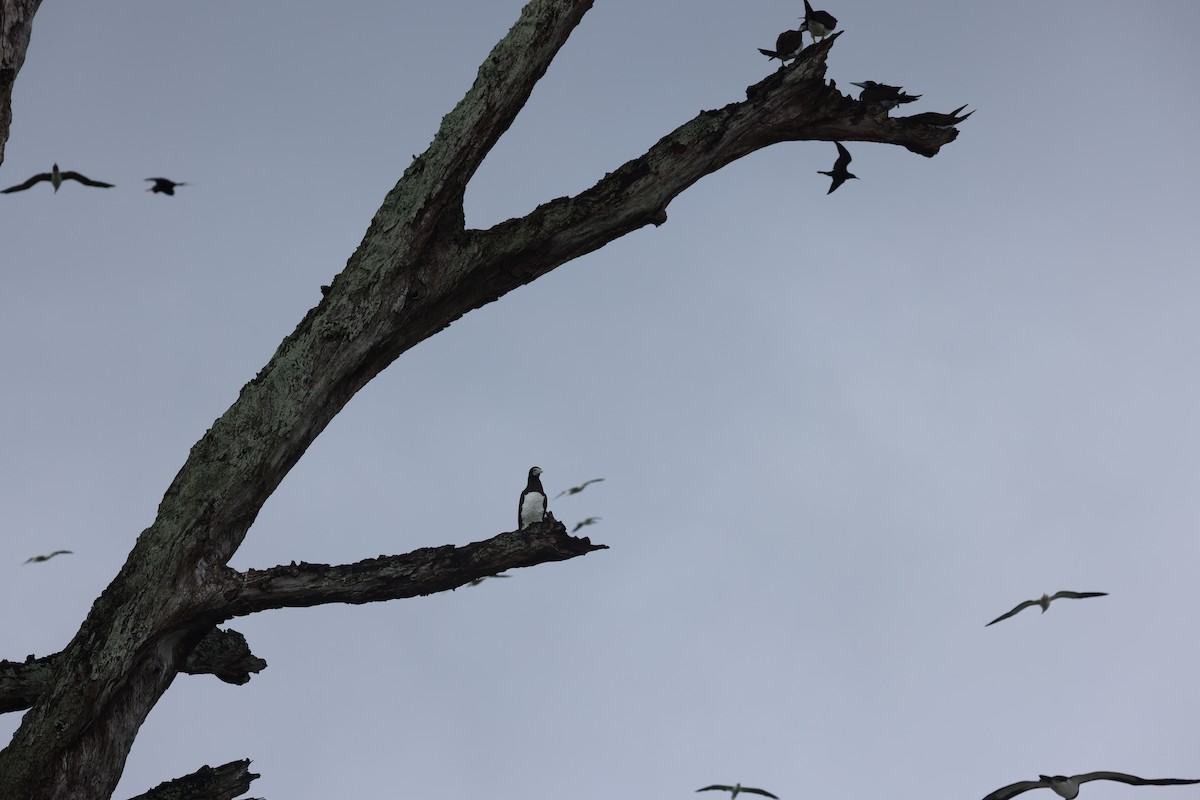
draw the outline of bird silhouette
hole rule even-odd
[[[800,29],[784,31],[778,35],[775,50],[770,50],[759,48],[759,52],[773,59],[778,58],[782,63],[790,59],[795,59],[804,48],[804,33],[807,28],[806,24],[802,23]]]
[[[818,36],[822,39],[836,28],[837,19],[828,12],[823,10],[814,11],[808,0],[804,0],[805,10],[804,24],[816,43]]]
[[[559,493],[555,498],[556,499],[565,495],[574,495],[580,493],[590,484],[603,481],[604,477],[597,479],[590,479],[579,485],[570,488]]]
[[[589,517],[576,524],[572,530],[572,534],[580,530],[582,528],[594,524],[602,518],[594,516],[593,517]]]
[[[1110,780],[1133,785],[1175,785],[1200,783],[1200,779],[1146,779],[1124,773],[1105,771],[1098,771],[1071,776],[1058,775],[1054,776],[1039,775],[1039,780],[1035,781],[1030,780],[1017,782],[1001,788],[985,796],[984,800],[1007,800],[1026,791],[1037,788],[1049,788],[1065,800],[1073,800],[1079,793],[1080,784],[1095,780]]]
[[[731,792],[731,800],[737,797],[739,793],[751,793],[760,795],[779,800],[777,796],[763,789],[748,787],[744,787],[739,783],[732,786],[724,785],[712,785],[696,790],[698,792],[714,790],[728,791]]]
[[[857,179],[857,176],[849,172],[847,168],[852,159],[851,155],[845,147],[839,142],[835,142],[839,155],[831,171],[817,171],[821,174],[831,177],[832,183],[826,194],[830,194],[834,191],[848,179]]]
[[[92,180],[77,172],[71,171],[61,171],[56,162],[50,172],[40,173],[20,184],[1,190],[0,193],[11,193],[25,190],[42,181],[50,181],[56,193],[64,180],[73,180],[88,186],[111,188],[114,184]]]
[[[987,623],[986,627],[1008,618],[1031,606],[1040,605],[1044,614],[1051,602],[1060,598],[1077,599],[1106,596],[1107,592],[1084,592],[1060,591],[1051,596],[1044,593],[1041,598],[1024,601],[1008,612]]]
[[[162,177],[146,178],[145,181],[151,181],[155,184],[146,190],[155,193],[162,193],[172,197],[175,193],[175,188],[179,186],[185,186],[189,184],[182,182],[178,182]]]
[[[919,99],[922,95],[910,95],[902,91],[902,87],[892,86],[871,81],[865,81],[851,84],[861,89],[859,100],[868,104],[880,107],[885,110],[889,109],[901,104],[913,102]]]
[[[28,559],[24,562],[25,564],[32,563],[38,563],[47,561],[56,556],[62,554],[72,554],[73,551],[67,550],[57,550],[47,554],[41,555],[37,555]]]

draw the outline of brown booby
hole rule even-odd
[[[113,184],[92,180],[75,171],[60,171],[59,167],[56,162],[52,167],[52,171],[38,174],[23,183],[1,190],[0,193],[11,193],[25,190],[42,181],[50,181],[56,193],[64,180],[74,180],[88,186],[111,188]]]
[[[556,499],[565,495],[574,495],[580,493],[590,484],[603,481],[604,477],[597,479],[591,479],[586,481],[579,485],[570,488],[559,493],[555,498]]]
[[[1024,601],[1008,612],[987,623],[986,627],[1008,618],[1031,606],[1040,605],[1044,614],[1051,602],[1059,598],[1080,599],[1093,597],[1106,596],[1107,592],[1084,592],[1060,591],[1052,595],[1043,594],[1041,598]]]
[[[1107,771],[1098,771],[1071,776],[1058,775],[1054,776],[1039,775],[1039,780],[1035,781],[1030,780],[1017,782],[1001,788],[985,796],[984,800],[1007,800],[1019,794],[1035,788],[1049,788],[1065,800],[1074,800],[1079,793],[1080,784],[1095,780],[1110,780],[1133,785],[1175,785],[1200,783],[1200,779],[1146,779],[1123,773]]]
[[[731,796],[730,800],[734,800],[739,793],[751,793],[760,795],[779,800],[777,796],[765,790],[751,787],[744,787],[739,783],[732,786],[724,785],[712,785],[696,790],[698,792],[713,790],[731,791]]]
[[[530,468],[526,487],[521,493],[519,501],[519,524],[518,529],[524,529],[530,525],[544,520],[547,507],[547,498],[539,478],[543,470],[539,467],[535,466]]]
[[[836,28],[838,20],[828,12],[823,10],[814,11],[808,0],[804,0],[805,8],[804,26],[812,36],[815,44],[819,36],[822,39]]]
[[[786,66],[785,61],[796,59],[804,48],[804,33],[807,28],[803,22],[798,30],[790,30],[782,32],[777,38],[775,50],[770,50],[759,48],[759,52],[773,59],[781,59],[781,66]]]
[[[57,550],[47,554],[41,555],[37,555],[28,559],[24,562],[25,564],[32,563],[38,563],[47,561],[56,556],[62,554],[72,554],[73,551],[67,550]]]
[[[602,518],[594,516],[593,517],[589,517],[578,523],[574,526],[571,532],[573,534],[582,528],[594,524]]]
[[[901,104],[913,102],[921,97],[921,95],[910,95],[902,91],[902,87],[882,84],[870,80],[851,84],[862,89],[859,96],[859,100],[868,104],[878,106],[886,110]]]
[[[174,196],[176,187],[189,185],[184,182],[178,182],[162,177],[146,178],[145,181],[151,181],[155,184],[146,190],[155,193],[163,193],[169,196]]]

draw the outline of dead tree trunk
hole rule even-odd
[[[336,602],[360,603],[441,591],[504,569],[569,558],[600,548],[585,539],[574,539],[554,520],[463,547],[448,546],[339,566],[293,565],[242,574],[226,567],[263,505],[308,446],[359,389],[403,353],[459,317],[647,223],[663,224],[670,201],[702,177],[751,152],[778,142],[801,140],[860,140],[897,144],[930,157],[957,132],[876,114],[824,82],[825,62],[837,35],[809,47],[800,59],[748,89],[746,100],[701,113],[577,196],[549,201],[525,216],[482,230],[465,229],[462,202],[467,182],[515,117],[592,0],[532,0],[481,66],[473,86],[445,120],[430,147],[412,162],[379,209],[359,246],[320,303],[305,316],[235,402],[194,447],[165,494],[154,523],[141,534],[122,569],[100,597],[68,647],[56,657],[10,745],[0,753],[0,797],[69,800],[111,797],[141,723],[201,642],[225,619],[269,608]]]

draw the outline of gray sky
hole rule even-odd
[[[564,522],[603,516],[587,533],[613,549],[425,599],[275,612],[232,621],[270,666],[243,688],[183,674],[142,727],[117,798],[210,764],[253,758],[253,795],[274,798],[685,798],[703,784],[744,782],[793,800],[970,800],[1036,774],[1112,769],[1153,777],[1199,777],[1195,569],[1200,560],[1200,404],[1195,145],[1200,4],[1143,3],[1144,24],[1130,28],[1128,2],[826,2],[846,32],[829,57],[829,78],[897,83],[924,97],[905,111],[979,109],[932,161],[886,145],[850,144],[858,179],[826,197],[832,143],[775,145],[700,182],[671,205],[666,226],[636,232],[468,316],[406,355],[351,401],[270,499],[232,565],[263,568],[294,560],[337,563],[486,538],[512,527],[527,468],[538,463],[550,495],[590,477],[608,479],[550,507]],[[123,561],[193,443],[237,396],[353,252],[382,198],[468,87],[479,63],[517,17],[519,2],[208,4],[63,0],[42,5],[14,98],[14,123],[0,185],[13,185],[57,162],[116,188],[42,187],[0,198],[0,363],[8,376],[0,402],[0,499],[7,524],[0,550],[0,656],[60,651]],[[797,2],[598,1],[468,189],[467,224],[482,228],[589,185],[700,111],[738,100],[774,67],[758,54],[803,11]],[[1085,800],[1200,798],[1196,787],[1142,788],[1094,782]],[[1021,600],[1061,589],[1111,592],[1100,600],[1066,601],[982,627]],[[145,193],[144,176],[193,182],[172,198]],[[24,558],[60,547],[76,554],[27,567]],[[19,720],[0,716],[5,741]]]

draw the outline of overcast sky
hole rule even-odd
[[[253,796],[293,800],[345,797],[516,800],[684,799],[710,782],[760,785],[787,800],[975,800],[1010,781],[1096,770],[1200,779],[1196,572],[1200,559],[1200,330],[1196,203],[1200,3],[842,1],[828,77],[896,83],[923,97],[904,112],[979,109],[934,160],[892,146],[852,143],[854,180],[826,196],[833,143],[783,143],[705,178],[670,205],[667,225],[635,232],[465,317],[407,354],[358,394],[308,451],[263,510],[231,566],[264,568],[295,560],[335,563],[487,538],[511,528],[528,467],[539,464],[550,495],[591,477],[607,479],[550,507],[565,523],[602,516],[587,532],[612,549],[423,599],[272,612],[230,622],[270,666],[241,688],[182,674],[144,724],[115,797],[127,797],[204,765],[253,758]],[[381,200],[470,85],[478,65],[518,16],[520,2],[190,3],[59,1],[42,5],[15,93],[2,187],[59,164],[116,187],[41,186],[0,198],[0,410],[0,657],[61,651],[120,566],[191,447],[275,351],[355,249]],[[598,0],[468,188],[467,224],[483,228],[588,186],[703,110],[734,102],[776,66],[760,55],[804,10],[794,1]],[[1200,800],[1200,788],[1092,783],[1084,800]],[[1106,598],[1062,602],[983,628],[1019,601],[1062,589],[1110,592]],[[146,176],[190,182],[172,198],[144,192]],[[28,566],[25,558],[61,547],[75,554]],[[0,716],[5,742],[20,719]]]

